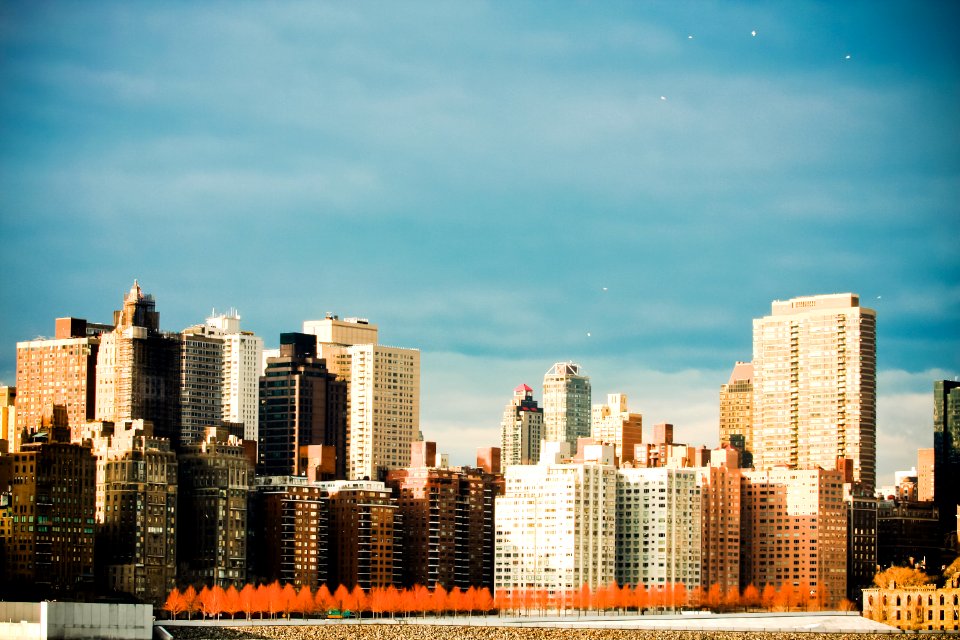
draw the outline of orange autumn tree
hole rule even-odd
[[[185,600],[179,589],[175,587],[169,594],[164,605],[164,610],[168,611],[174,619],[185,610]]]

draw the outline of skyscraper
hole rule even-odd
[[[347,479],[383,480],[388,470],[407,467],[410,463],[410,445],[418,436],[420,420],[420,352],[416,349],[393,347],[378,344],[378,328],[362,318],[346,318],[342,320],[331,314],[322,320],[304,322],[304,333],[316,335],[319,354],[335,374],[348,384]]]
[[[753,359],[754,379],[753,434],[754,464],[757,469],[770,469],[780,466],[802,469],[836,469],[838,459],[847,458],[853,460],[853,480],[870,492],[875,484],[876,438],[876,312],[860,306],[858,295],[848,293],[795,298],[784,302],[773,301],[771,315],[753,321]]]
[[[259,402],[259,384],[260,366],[263,349],[263,339],[251,332],[241,330],[239,313],[233,312],[227,314],[214,315],[206,320],[206,325],[212,334],[221,338],[223,351],[222,419],[227,422],[244,424],[244,439],[254,441],[258,440]]]
[[[736,362],[727,384],[721,385],[720,394],[720,444],[733,446],[741,451],[741,465],[748,468],[752,462],[753,438],[753,365],[749,362]]]
[[[607,403],[594,405],[592,409],[591,428],[591,437],[596,441],[613,446],[618,466],[634,460],[634,447],[642,442],[642,414],[629,412],[626,394],[615,393],[607,395]]]
[[[300,333],[281,333],[281,352],[279,358],[269,358],[264,376],[261,380],[261,408],[259,426],[258,472],[263,475],[303,475],[306,470],[301,464],[303,448],[320,445],[332,446],[335,453],[335,475],[342,480],[347,469],[346,438],[346,384],[326,368],[325,361],[316,357],[316,342],[313,336]]]
[[[176,448],[181,442],[180,431],[181,343],[179,334],[161,334],[153,296],[144,294],[137,281],[124,298],[123,309],[114,312],[114,330],[102,333],[97,358],[95,420],[117,422],[141,419],[153,422],[155,436],[169,439]]]
[[[568,442],[575,447],[579,437],[590,437],[591,425],[591,387],[589,377],[581,374],[580,365],[570,362],[561,362],[553,365],[544,376],[543,386],[544,432],[544,440],[551,442]]]
[[[514,389],[513,397],[505,406],[501,422],[501,464],[505,466],[516,464],[536,464],[540,456],[540,444],[543,437],[543,411],[533,398],[533,390],[524,383]]]
[[[945,545],[956,541],[960,508],[960,439],[960,382],[954,381],[942,380],[934,382],[934,484],[933,499],[939,510],[942,534]]]

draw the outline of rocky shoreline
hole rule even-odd
[[[765,640],[787,640],[799,638],[803,640],[889,640],[889,634],[859,633],[687,631],[655,629],[630,630],[618,629],[482,627],[476,626],[395,625],[362,625],[220,627],[208,626],[170,627],[166,629],[178,640],[581,640],[703,640],[708,637],[723,640],[747,640],[761,638]]]

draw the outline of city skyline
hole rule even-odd
[[[751,360],[751,321],[769,313],[771,301],[828,293],[854,292],[878,315],[878,485],[888,484],[894,470],[916,465],[916,447],[932,447],[931,383],[960,373],[960,260],[955,249],[958,214],[958,126],[954,117],[960,61],[951,33],[959,9],[941,4],[866,3],[832,7],[806,2],[787,6],[612,4],[602,9],[563,2],[546,11],[535,3],[244,5],[90,6],[9,4],[0,9],[0,223],[5,310],[0,322],[0,381],[14,384],[16,342],[52,334],[54,317],[72,315],[103,323],[135,277],[156,297],[163,330],[177,332],[203,321],[212,309],[239,308],[244,326],[277,347],[279,336],[327,313],[368,317],[382,328],[382,344],[422,350],[421,430],[457,463],[471,461],[475,447],[496,444],[502,409],[516,385],[528,383],[542,402],[541,378],[553,362],[576,361],[590,378],[596,404],[609,393],[624,392],[647,424],[674,423],[679,441],[712,446],[718,442],[718,393],[735,362]]]

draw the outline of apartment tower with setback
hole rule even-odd
[[[347,461],[346,478],[351,479],[383,480],[390,469],[403,468],[410,465],[410,444],[418,437],[420,420],[420,350],[380,345],[378,341],[378,328],[365,319],[357,318],[342,319],[329,313],[323,320],[304,322],[303,333],[316,335],[318,354],[339,379],[346,381],[348,388]]]
[[[861,306],[857,295],[847,293],[802,297],[773,302],[771,315],[753,321],[753,463],[758,470],[785,466],[796,469],[836,469],[838,459],[853,460],[853,481],[871,493],[875,485],[876,451],[876,311]]]
[[[263,339],[249,331],[243,331],[240,326],[241,316],[234,311],[226,314],[215,314],[205,320],[209,334],[218,336],[222,341],[222,419],[226,422],[244,424],[244,440],[258,441],[259,401],[259,378],[263,347]]]
[[[159,316],[153,296],[145,294],[136,280],[124,299],[122,309],[114,312],[114,329],[101,334],[96,366],[95,420],[117,422],[141,419],[153,422],[155,436],[168,438],[176,449],[180,444],[181,340],[179,334],[165,334],[159,330]]]
[[[501,464],[505,466],[517,464],[537,464],[540,454],[540,446],[543,435],[543,410],[533,398],[533,391],[527,384],[521,384],[515,388],[512,399],[505,406],[501,421]]]
[[[544,440],[551,442],[569,442],[574,448],[579,437],[589,438],[591,430],[591,390],[590,379],[581,373],[580,365],[572,362],[561,362],[553,365],[544,376],[543,386],[544,430]]]
[[[634,447],[642,442],[642,414],[629,412],[626,394],[615,393],[607,395],[607,403],[594,405],[592,409],[591,430],[591,438],[597,442],[613,446],[618,466],[634,460]]]

